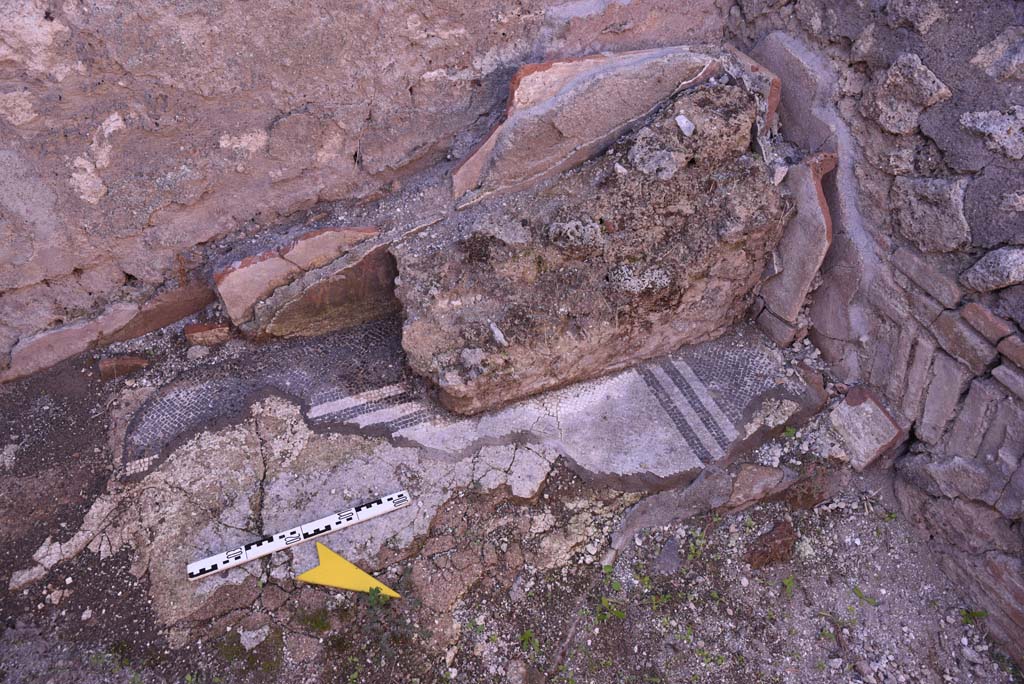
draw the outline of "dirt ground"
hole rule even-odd
[[[389,442],[388,437],[311,429],[298,406],[286,398],[263,397],[184,440],[144,477],[127,477],[117,442],[138,392],[215,361],[190,358],[179,332],[172,329],[132,344],[146,348],[153,363],[142,375],[102,382],[90,357],[80,357],[29,381],[0,387],[2,573],[4,585],[48,553],[58,553],[41,577],[2,594],[0,648],[4,682],[570,682],[1014,682],[1022,677],[985,636],[983,614],[963,600],[935,565],[927,544],[896,511],[890,470],[877,468],[857,477],[819,454],[822,420],[785,433],[747,458],[789,467],[805,477],[780,497],[731,514],[715,510],[635,534],[609,565],[609,545],[625,514],[645,493],[591,485],[566,458],[527,444],[479,446],[460,460]],[[293,576],[315,564],[311,544],[193,584],[184,581],[183,563],[262,527],[285,527],[295,507],[315,506],[321,488],[357,502],[393,482],[408,487],[417,505],[322,539],[403,594],[391,601],[296,583]]]

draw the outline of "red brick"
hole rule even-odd
[[[98,364],[100,375],[103,380],[108,380],[128,375],[148,367],[149,361],[143,357],[133,356],[120,356],[101,359]]]
[[[369,238],[377,236],[380,232],[374,227],[331,227],[312,231],[301,236],[290,246],[282,250],[281,255],[304,270],[319,268],[333,261],[349,251],[352,247]]]
[[[983,374],[997,357],[996,348],[966,323],[958,314],[947,311],[940,315],[933,324],[932,330],[937,340],[944,350],[963,362],[976,374]]]
[[[191,345],[213,346],[227,341],[231,335],[231,327],[225,323],[194,323],[185,326],[184,333],[186,338]]]
[[[999,343],[997,348],[998,352],[1021,368],[1024,368],[1024,340],[1017,336],[1012,337],[1008,337]]]
[[[276,289],[288,283],[303,271],[293,263],[281,257],[276,250],[243,259],[220,271],[214,275],[216,289],[232,322],[239,325],[249,320],[252,316],[255,304],[271,294]]]
[[[986,307],[975,302],[971,302],[962,307],[960,312],[964,319],[990,342],[995,344],[1012,333],[1014,329],[1012,324],[994,314]]]
[[[180,287],[161,292],[142,305],[136,315],[124,326],[99,340],[98,345],[103,346],[136,338],[169,325],[198,312],[214,301],[215,295],[214,290],[204,283],[193,282]]]
[[[956,281],[943,273],[932,265],[922,256],[907,248],[901,248],[892,256],[892,261],[898,269],[917,285],[948,308],[956,307],[961,298],[962,292]]]

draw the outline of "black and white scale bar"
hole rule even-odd
[[[400,491],[395,493],[305,524],[298,527],[261,538],[238,548],[188,564],[186,569],[189,580],[195,580],[208,575],[238,566],[255,559],[329,533],[379,516],[409,505],[410,499],[407,491]]]

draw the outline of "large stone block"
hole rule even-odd
[[[402,340],[411,368],[438,384],[442,403],[459,412],[473,413],[567,383],[603,374],[720,334],[746,311],[747,299],[782,231],[783,198],[761,156],[751,154],[752,131],[763,125],[766,105],[738,80],[687,90],[670,100],[650,124],[616,142],[608,153],[531,191],[476,203],[448,220],[393,247],[401,276],[397,290],[406,318]]]
[[[1024,282],[1024,247],[1005,247],[989,252],[974,264],[961,275],[961,280],[966,286],[978,291],[987,292],[1006,288]]]
[[[514,77],[504,119],[452,175],[453,193],[456,198],[475,190],[474,200],[492,192],[520,189],[578,164],[594,155],[652,112],[657,105],[680,90],[702,83],[723,71],[722,61],[709,54],[696,52],[683,46],[631,52],[593,55],[577,59],[531,65],[521,68]]]

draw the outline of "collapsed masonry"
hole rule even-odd
[[[774,149],[772,125],[778,100],[778,79],[735,51],[697,51],[680,47],[598,56],[523,68],[515,78],[504,119],[452,175],[452,205],[441,220],[404,234],[378,235],[371,229],[317,230],[281,247],[234,262],[215,276],[218,293],[232,322],[251,334],[277,336],[315,334],[404,310],[403,343],[411,368],[437,385],[442,403],[459,413],[474,413],[572,382],[601,375],[721,334],[744,315],[768,262],[773,262],[764,315],[792,327],[828,244],[828,215],[821,202],[820,177],[831,167],[828,156],[796,166],[784,184],[787,166]],[[787,238],[791,256],[775,253],[788,218],[798,210],[800,236]],[[817,259],[799,257],[802,242],[816,243]],[[397,300],[388,289],[397,271]]]
[[[477,412],[551,387],[594,376],[717,334],[748,314],[781,346],[809,333],[843,377],[874,388],[852,392],[832,415],[849,446],[862,446],[859,468],[898,446],[909,432],[918,440],[897,463],[898,489],[905,511],[934,536],[943,566],[990,615],[989,628],[1004,644],[1024,643],[1024,586],[1022,579],[1024,343],[1009,314],[998,315],[1004,292],[1024,282],[1021,249],[1000,238],[957,279],[940,257],[971,244],[970,200],[965,179],[931,177],[900,155],[928,109],[950,98],[950,90],[914,55],[901,55],[873,76],[858,114],[896,141],[893,178],[877,205],[892,207],[891,236],[878,241],[870,225],[887,221],[859,214],[852,134],[830,102],[837,77],[821,57],[786,35],[770,34],[751,53],[781,79],[759,66],[734,53],[670,48],[581,59],[523,68],[516,77],[504,120],[453,173],[449,192],[411,220],[317,224],[228,256],[211,281],[233,325],[252,337],[310,335],[405,311],[404,343],[411,366],[438,386],[442,400],[455,411]],[[85,348],[149,331],[206,306],[214,292],[202,282],[145,305],[115,304],[102,317],[20,342],[2,379],[19,377]],[[990,114],[965,118],[965,126],[989,136],[986,146],[1014,159],[1015,149]],[[775,138],[778,109],[789,145]]]

